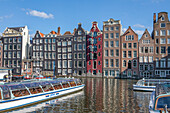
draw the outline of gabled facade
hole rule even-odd
[[[0,67],[2,67],[3,61],[3,44],[1,39],[0,41]]]
[[[154,76],[154,66],[153,62],[154,52],[154,41],[150,35],[147,29],[146,29],[143,34],[140,40],[139,41],[139,74],[140,78],[150,78]]]
[[[130,26],[121,37],[121,61],[120,65],[121,71],[121,78],[138,78],[138,36],[131,28]]]
[[[72,35],[70,31],[66,31],[64,34],[64,35],[57,36],[56,41],[56,61],[55,59],[56,63],[56,70],[55,75],[60,76],[72,76],[73,74],[73,69],[72,65],[74,61],[73,56],[74,53],[73,48],[73,39],[74,35],[73,34]]]
[[[170,22],[168,18],[168,13],[166,12],[159,12],[156,20],[156,15],[154,12],[153,23],[153,29],[154,45],[154,60],[155,76],[153,77],[158,78],[170,78]]]
[[[13,68],[13,74],[16,75],[21,75],[22,61],[23,59],[27,58],[28,52],[28,46],[30,39],[27,26],[23,26],[25,27],[7,27],[3,33],[2,35],[3,43],[3,65],[4,67],[8,67]]]
[[[103,55],[102,52],[103,38],[102,33],[99,29],[97,23],[98,22],[92,22],[92,27],[88,35],[87,36],[87,45],[86,49],[87,48],[86,52],[87,60],[87,75],[91,75],[94,76],[99,75],[97,76],[102,76],[102,67],[103,63],[102,56]]]
[[[32,60],[33,58],[33,72],[36,73],[40,73],[44,75],[51,76],[53,75],[55,69],[54,66],[55,68],[56,52],[56,41],[57,33],[54,31],[52,31],[48,34],[44,34],[39,31],[37,31],[33,39],[32,49],[33,55]],[[58,29],[60,29],[59,27]]]
[[[74,50],[72,51],[73,53],[73,59],[74,59],[73,61],[75,62],[72,62],[73,66],[72,64],[73,70],[73,75],[76,76],[86,76],[86,35],[85,30],[81,27],[81,23],[79,23],[78,26],[77,30],[75,27],[74,36],[73,44]]]
[[[109,19],[108,21],[103,22],[103,69],[104,75],[102,76],[119,77],[120,73],[120,44],[121,46],[120,42],[121,28],[122,28],[120,20]]]

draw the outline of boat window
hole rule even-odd
[[[63,84],[63,88],[66,88],[71,86],[67,83],[63,83],[62,86]]]
[[[75,82],[73,81],[71,82],[70,83],[71,87],[76,86]]]
[[[62,88],[61,84],[57,84],[59,85],[54,85],[54,89],[57,90],[58,89],[62,89]]]
[[[39,87],[39,84],[41,83],[36,82],[38,83],[34,82],[36,83],[25,83],[24,85],[28,88]]]
[[[16,90],[12,91],[12,94],[16,97],[24,96],[29,95],[29,93],[27,89],[22,89],[20,90]]]
[[[163,98],[159,98],[157,102],[157,108],[165,108],[165,105],[167,105],[167,108],[170,108],[170,97],[161,97]]]
[[[77,86],[78,85],[82,85],[81,80],[80,79],[76,79]]]
[[[60,84],[60,82],[58,81],[51,81],[49,82],[53,85]]]
[[[4,100],[12,98],[11,97],[10,92],[8,86],[5,85],[1,85],[0,87],[1,87],[3,95],[3,98]]]
[[[8,86],[10,90],[21,89],[25,89],[25,86],[22,84],[17,84],[13,85],[8,85]]]
[[[30,94],[35,94],[39,92],[35,89],[37,88],[31,88],[28,90],[32,93]]]

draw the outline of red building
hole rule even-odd
[[[97,22],[92,22],[92,27],[88,35],[87,36],[87,47],[86,45],[87,49],[87,75],[95,75],[102,76],[102,46],[103,38],[102,33],[99,29],[97,25]]]

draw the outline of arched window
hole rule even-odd
[[[128,69],[131,69],[131,60],[129,60],[128,63]]]

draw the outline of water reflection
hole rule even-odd
[[[147,113],[148,111],[149,102],[150,94],[152,93],[142,92],[134,92],[133,89],[133,84],[137,81],[133,80],[129,80],[111,79],[103,78],[105,79],[99,78],[83,78],[82,80],[85,85],[85,87],[83,91],[64,97],[46,102],[45,103],[37,104],[35,109],[32,108],[31,111],[27,111],[27,112],[36,113],[47,113],[52,112],[50,113],[67,112],[71,113],[74,112],[80,113],[87,112],[95,112],[102,113],[100,112],[111,113],[118,113],[122,112],[127,113]],[[24,107],[22,112],[26,112]]]

